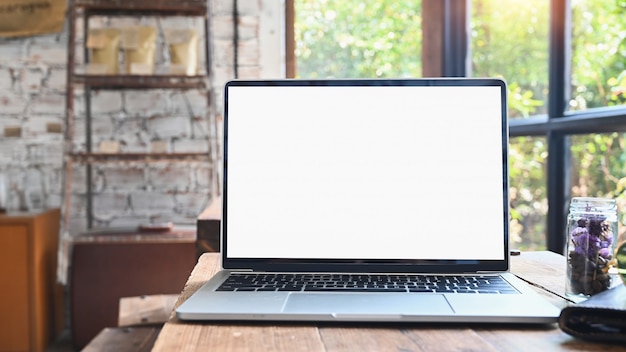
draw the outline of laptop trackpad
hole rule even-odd
[[[390,294],[368,293],[327,293],[323,294],[315,293],[291,293],[282,311],[289,313],[295,313],[334,314],[338,315],[345,314],[375,314],[388,315],[392,314],[405,315],[454,314],[452,309],[442,294],[410,294],[396,293]]]

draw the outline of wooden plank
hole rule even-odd
[[[145,352],[150,351],[161,329],[157,327],[141,327],[131,328],[128,327],[124,328],[105,328],[81,351],[86,352],[115,351],[120,352]]]
[[[563,296],[565,292],[565,282],[566,264],[565,257],[556,253],[547,251],[540,252],[523,252],[518,256],[512,257],[511,264],[511,271],[519,277],[526,281],[541,287],[544,289],[537,289],[538,292],[556,306],[563,308],[568,304],[566,300],[559,298],[557,295]]]
[[[295,29],[295,7],[294,0],[285,0],[285,70],[286,78],[295,78],[297,73],[297,59],[295,53],[296,48]]]
[[[426,351],[441,351],[445,350],[450,351],[499,351],[492,347],[490,343],[481,338],[473,329],[468,326],[458,325],[428,324],[428,328],[412,329],[407,330],[406,333],[417,346]]]
[[[493,326],[484,326],[475,329],[482,338],[487,341],[498,351],[600,351],[604,352],[617,351],[626,351],[625,346],[614,344],[590,342],[574,338],[560,330],[556,324],[544,326],[523,325]]]
[[[222,351],[325,351],[324,345],[314,325],[274,325],[261,323],[243,324],[230,323],[216,324],[183,324],[176,322],[167,324],[154,345],[152,351],[173,351],[185,345],[190,351],[206,351],[211,350]]]
[[[141,325],[160,324],[165,323],[168,319],[175,303],[178,298],[177,294],[151,295],[128,297],[124,297],[120,298],[118,318],[118,327]]]
[[[388,350],[399,351],[440,351],[444,350],[495,351],[489,344],[468,327],[447,325],[436,328],[442,324],[392,324],[373,326],[368,325],[364,326],[359,325],[350,327],[332,326],[320,328],[320,332],[327,351],[384,351]]]
[[[192,271],[186,284],[175,305],[177,307],[199,289],[207,281],[220,270],[220,258],[219,253],[205,253],[198,260],[198,262]]]

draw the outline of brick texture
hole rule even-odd
[[[64,179],[71,179],[71,200],[66,210],[70,215],[69,234],[76,235],[86,229],[86,195],[88,182],[92,187],[95,227],[134,226],[148,222],[164,222],[193,223],[208,202],[211,193],[210,174],[213,166],[198,162],[161,162],[150,164],[112,163],[92,166],[92,180],[87,180],[85,165],[75,164],[70,175],[66,174],[63,165],[63,150],[86,151],[84,91],[77,88],[75,98],[75,138],[68,146],[64,143],[68,28],[61,33],[21,38],[0,38],[0,172],[9,177],[9,209],[14,210],[24,206],[32,208],[59,207],[63,204]],[[97,151],[102,141],[117,141],[124,152],[148,152],[155,140],[168,150],[180,152],[209,152],[209,142],[221,136],[207,121],[206,93],[202,91],[150,90],[115,91],[92,91],[91,109],[92,149]],[[234,75],[232,0],[212,0],[210,17],[213,42],[208,44],[203,32],[203,20],[180,17],[161,18],[158,24],[155,18],[95,18],[90,22],[93,27],[134,25],[139,23],[167,28],[194,28],[199,31],[201,44],[200,67],[204,67],[203,45],[211,45],[214,79],[210,84],[215,90],[215,111],[221,116],[222,85]],[[239,1],[239,78],[255,78],[259,76],[258,27],[261,1]],[[77,72],[85,69],[82,46],[83,38],[77,42]],[[161,48],[157,53],[157,68],[167,63],[168,51]],[[157,44],[162,48],[166,47],[160,36]]]

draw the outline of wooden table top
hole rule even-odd
[[[562,332],[556,323],[548,325],[498,324],[437,324],[415,323],[388,324],[340,323],[300,323],[244,322],[240,323],[184,322],[176,318],[173,312],[154,344],[153,351],[341,351],[452,351],[456,350],[471,351],[517,351],[521,350],[544,351],[572,350],[579,351],[626,351],[626,347],[608,344],[591,343],[576,339]],[[542,287],[536,289],[556,306],[565,307],[568,302],[558,296],[564,293],[565,279],[565,257],[551,252],[523,252],[520,256],[512,256],[511,271],[520,277]],[[198,289],[220,269],[220,256],[216,253],[206,253],[201,256],[175,306],[179,305]]]

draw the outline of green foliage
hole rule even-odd
[[[391,0],[359,1],[296,0],[296,33],[298,65],[298,76],[303,78],[384,77],[421,77],[421,0],[399,1]],[[472,75],[478,77],[502,77],[508,82],[509,118],[527,118],[533,115],[547,113],[550,0],[472,0],[470,28]],[[572,13],[571,64],[571,96],[569,104],[571,110],[626,104],[626,0],[571,0]],[[545,137],[517,137],[510,140],[511,239],[514,246],[523,249],[544,249],[547,207],[546,180],[547,141]],[[617,198],[622,207],[622,225],[626,222],[626,133],[573,135],[571,151],[571,180],[573,196],[592,196]]]
[[[472,65],[472,74],[477,77],[500,76],[506,79],[513,94],[509,94],[509,117],[526,117],[534,113],[546,113],[545,104],[548,88],[548,59],[549,1],[507,0],[505,7],[501,0],[474,0],[471,5],[472,13],[470,25]]]
[[[510,234],[512,245],[518,248],[529,250],[545,249],[545,216],[547,211],[545,174],[546,176],[547,142],[545,137],[517,137],[510,140],[509,149],[509,167],[511,218]]]
[[[391,0],[363,1],[296,0],[296,23],[295,34],[297,39],[296,54],[298,58],[297,75],[301,78],[366,78],[389,77],[421,77],[421,0],[399,1]]]
[[[509,114],[509,118],[520,117],[528,117],[537,111],[537,109],[543,106],[544,102],[533,98],[533,91],[531,90],[522,88],[517,82],[513,82],[507,85],[509,92],[508,96]]]
[[[597,0],[572,0],[572,7],[572,84],[572,98],[569,105],[572,110],[578,110],[598,107],[622,105],[626,103],[626,37],[626,2],[622,0],[605,1]],[[571,136],[571,164],[572,196],[585,196],[615,198],[621,211],[621,236],[626,240],[626,193],[624,189],[626,182],[626,133],[595,134]]]
[[[589,108],[624,104],[623,92],[626,85],[624,78],[626,74],[626,35],[626,7],[623,1],[617,0],[610,1],[594,0],[572,0],[572,97],[570,104],[571,110],[580,110]]]
[[[607,134],[596,134],[572,136],[571,150],[574,166],[571,170],[572,192],[573,196],[603,197],[616,199],[620,210],[622,227],[620,231],[621,238],[626,239],[626,204],[626,133],[619,133],[615,132]]]
[[[545,113],[548,90],[548,59],[549,1],[532,1],[510,0],[505,7],[499,0],[474,0],[472,4],[472,62],[475,76],[489,76],[498,75],[506,78],[509,83],[509,114],[511,118],[524,118],[534,114]],[[581,109],[624,104],[626,87],[626,35],[626,6],[618,6],[616,1],[590,0],[572,0],[572,97],[570,101],[570,109]],[[511,235],[513,244],[524,249],[539,249],[543,247],[547,209],[546,178],[547,144],[545,138],[521,137],[512,139],[510,145],[510,172],[512,217]],[[617,198],[626,213],[626,193],[617,186],[625,183],[626,155],[623,151],[626,134],[611,133],[573,136],[571,146],[571,180],[573,196],[592,196]]]

